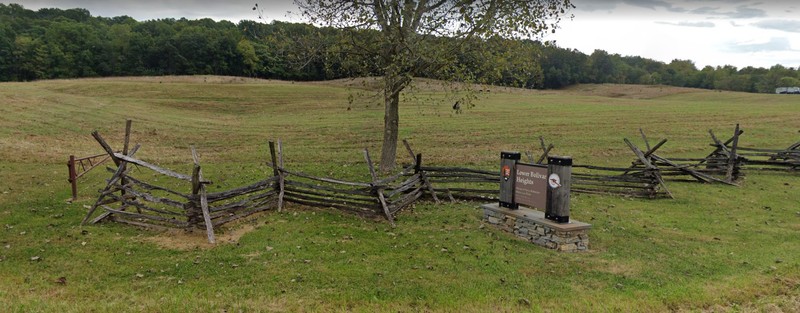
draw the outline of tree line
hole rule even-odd
[[[169,19],[138,21],[128,16],[94,17],[85,9],[51,9],[29,10],[18,4],[0,4],[0,81],[24,81],[65,78],[161,75],[227,75],[289,80],[325,80],[367,75],[380,72],[375,62],[353,57],[340,49],[340,30],[306,24],[275,21],[268,23],[244,20],[236,24],[228,21]],[[457,52],[457,65],[446,71],[422,73],[423,78],[450,79],[460,67],[469,69],[470,76],[458,76],[475,82],[524,88],[555,89],[586,83],[654,84],[711,89],[771,93],[778,87],[800,86],[800,69],[778,65],[767,68],[724,66],[697,68],[691,60],[674,60],[668,63],[636,56],[623,56],[598,49],[589,54],[532,40],[514,41],[498,38],[472,38],[468,46],[481,48]],[[376,36],[375,32],[363,31],[363,37]]]

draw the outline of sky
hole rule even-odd
[[[576,8],[568,12],[573,18],[563,20],[555,34],[548,34],[542,39],[554,41],[559,47],[579,50],[590,55],[596,48],[625,56],[640,56],[668,63],[674,59],[691,60],[698,67],[731,65],[741,68],[748,66],[768,68],[776,64],[795,68],[800,67],[800,1],[794,0],[572,0]],[[163,18],[185,18],[190,19],[209,18],[237,22],[243,19],[259,20],[256,11],[251,10],[257,1],[264,14],[264,23],[273,20],[300,21],[296,6],[289,0],[268,1],[248,0],[69,0],[19,0],[5,3],[18,3],[28,9],[37,10],[41,8],[86,8],[92,15],[109,17],[126,15],[140,21]]]

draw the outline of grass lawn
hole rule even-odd
[[[160,77],[68,80],[0,84],[0,307],[2,312],[246,312],[259,311],[542,312],[619,311],[800,312],[800,173],[748,172],[740,187],[693,183],[667,182],[675,200],[643,200],[601,195],[572,195],[572,218],[592,224],[589,253],[566,254],[549,251],[482,224],[479,203],[420,204],[399,214],[395,229],[382,220],[370,220],[333,210],[290,205],[284,212],[268,212],[219,230],[217,246],[205,244],[204,233],[161,232],[108,223],[80,227],[80,222],[110,174],[101,169],[90,172],[79,183],[79,199],[71,203],[65,163],[70,155],[85,156],[102,152],[89,133],[97,129],[116,150],[121,148],[125,119],[133,119],[132,142],[143,144],[137,158],[186,173],[192,160],[190,146],[198,148],[205,177],[215,182],[209,191],[225,190],[269,176],[267,140],[283,139],[287,168],[324,176],[368,181],[369,173],[360,150],[368,147],[376,160],[380,149],[383,107],[367,96],[347,101],[355,92],[346,82],[298,83],[219,77]],[[659,154],[670,157],[703,157],[710,152],[708,128],[721,137],[730,137],[737,122],[745,130],[740,146],[782,149],[800,140],[800,96],[733,93],[654,86],[590,85],[558,91],[533,91],[497,88],[481,93],[474,107],[455,115],[445,92],[422,83],[416,94],[401,106],[401,138],[407,138],[428,164],[496,168],[500,150],[530,150],[537,155],[539,135],[556,146],[553,154],[570,155],[580,164],[625,166],[636,158],[621,139],[628,138],[643,147],[638,128],[643,128],[652,141],[669,138]],[[402,149],[397,159],[409,163]]]

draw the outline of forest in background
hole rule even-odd
[[[380,70],[362,58],[353,58],[337,49],[337,42],[343,38],[342,30],[315,27],[307,24],[276,21],[267,24],[246,19],[236,24],[228,21],[173,19],[139,21],[127,16],[95,17],[86,9],[51,9],[29,10],[18,4],[0,4],[0,81],[26,81],[46,79],[122,76],[195,75],[225,75],[287,80],[316,81],[351,77],[380,75]],[[666,63],[637,56],[623,56],[598,49],[588,55],[574,49],[566,49],[536,41],[511,41],[498,38],[474,39],[469,45],[481,45],[484,49],[471,49],[458,55],[459,66],[470,71],[469,79],[473,82],[505,86],[541,89],[556,89],[576,84],[600,84],[604,83],[662,85],[748,92],[773,93],[777,87],[800,86],[800,69],[776,64],[769,68],[722,66],[697,68],[691,60],[677,60]],[[427,78],[449,80],[452,76],[440,72],[428,74]],[[375,33],[361,32],[364,37]]]

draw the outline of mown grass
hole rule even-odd
[[[0,84],[0,291],[0,307],[11,312],[157,311],[162,312],[203,311],[509,311],[714,311],[781,310],[789,312],[800,310],[800,243],[800,178],[797,174],[748,172],[741,187],[669,182],[675,200],[639,200],[608,196],[573,195],[572,217],[593,224],[589,253],[563,254],[543,249],[481,224],[478,203],[421,204],[400,214],[396,229],[379,220],[368,220],[331,210],[290,205],[284,213],[268,212],[221,231],[222,244],[208,248],[201,233],[192,235],[161,233],[112,224],[77,226],[108,175],[105,171],[91,172],[80,184],[80,200],[70,204],[65,162],[70,153],[80,156],[101,152],[89,133],[96,128],[115,148],[121,146],[125,118],[133,119],[133,141],[144,145],[137,156],[153,163],[188,173],[191,145],[198,147],[205,174],[220,191],[269,176],[267,140],[282,138],[288,167],[315,174],[365,180],[369,175],[360,150],[366,147],[377,156],[380,146],[383,109],[368,101],[349,104],[350,91],[337,85],[198,78],[74,80]],[[637,131],[641,126],[653,140],[669,138],[661,155],[704,157],[709,151],[707,129],[714,129],[719,137],[729,137],[736,122],[746,130],[741,145],[781,148],[799,140],[800,114],[794,97],[685,90],[646,97],[638,86],[589,86],[558,92],[498,90],[482,94],[475,107],[455,115],[447,103],[409,102],[401,110],[401,133],[429,164],[495,167],[500,150],[536,150],[539,135],[556,145],[556,153],[572,155],[578,163],[626,165],[634,158],[621,139],[627,136],[643,147]],[[440,91],[422,89],[417,99],[446,98]]]

